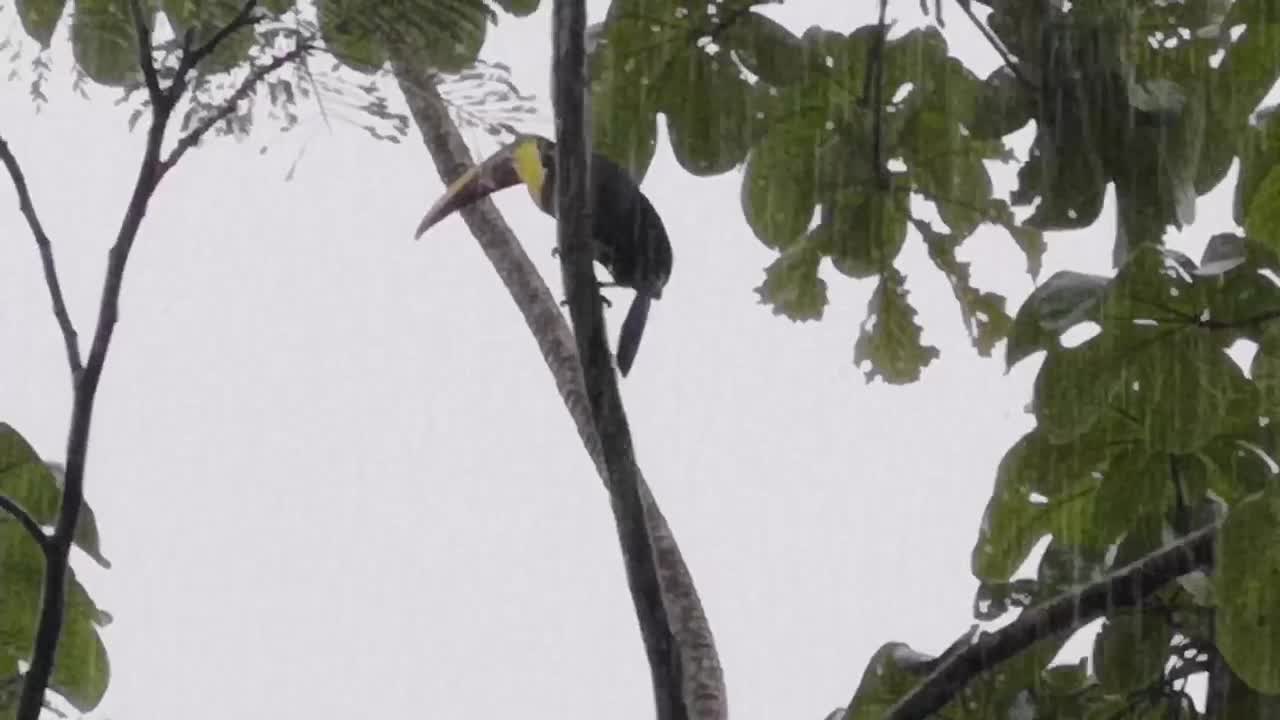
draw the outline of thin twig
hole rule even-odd
[[[63,623],[70,550],[84,497],[83,488],[89,436],[97,389],[116,322],[123,275],[131,248],[159,178],[160,150],[171,109],[165,104],[153,107],[153,117],[135,187],[115,242],[110,250],[96,327],[87,361],[75,387],[60,513],[47,549],[42,602],[30,666],[25,679],[17,715],[18,720],[38,720],[50,678]]]
[[[193,70],[231,35],[241,29],[254,26],[262,17],[252,14],[257,5],[257,0],[246,0],[238,14],[207,41],[193,50],[188,49],[194,36],[193,28],[189,28],[184,38],[184,51],[170,89],[171,100],[175,102],[186,91],[186,78],[188,73]]]
[[[1094,583],[1060,596],[1044,605],[1025,610],[1015,621],[995,632],[985,635],[942,665],[885,713],[884,720],[924,720],[943,708],[977,677],[1022,652],[1039,640],[1082,627],[1107,612],[1139,605],[1146,598],[1175,579],[1213,562],[1214,544],[1221,524],[1215,523],[1185,536],[1180,541],[1165,547]]]
[[[286,53],[275,58],[269,63],[253,70],[220,108],[201,122],[186,135],[180,138],[167,158],[160,164],[159,171],[161,178],[177,163],[186,152],[199,143],[202,138],[207,132],[233,112],[239,102],[251,93],[259,82],[276,70],[292,61],[299,59],[313,48],[310,44],[302,43]]]
[[[559,255],[565,290],[592,415],[603,441],[612,507],[626,561],[637,570],[627,575],[649,663],[658,720],[690,720],[692,702],[685,697],[683,663],[664,603],[653,543],[647,527],[639,472],[633,452],[630,432],[614,372],[593,264],[590,153],[585,120],[585,39],[586,17],[585,0],[555,0],[553,7],[553,105],[556,117],[556,172],[555,195]]]
[[[7,513],[17,520],[42,550],[47,550],[48,537],[37,522],[17,503],[7,496],[0,495],[0,509]]]
[[[110,249],[94,336],[86,362],[75,384],[61,505],[54,532],[47,542],[42,600],[29,668],[25,676],[16,716],[17,720],[38,720],[50,680],[64,620],[70,552],[84,498],[84,477],[91,426],[97,391],[117,321],[124,274],[132,248],[151,199],[163,176],[219,117],[224,117],[249,90],[248,83],[257,81],[286,62],[292,53],[305,51],[304,45],[251,74],[249,78],[231,97],[211,122],[184,138],[167,160],[162,160],[162,145],[172,111],[180,98],[180,82],[171,86],[164,102],[152,104],[152,120],[135,186],[114,243]],[[222,38],[231,34],[219,32],[216,37]]]
[[[26,220],[36,243],[42,263],[46,283],[51,298],[53,311],[62,335],[73,386],[83,369],[78,342],[78,336],[67,310],[55,264],[51,242],[44,229],[35,210],[24,175],[17,160],[5,140],[0,136],[0,157],[7,169],[17,193],[20,211]]]
[[[146,15],[141,5],[141,0],[130,0],[130,9],[134,25],[135,37],[137,44],[137,58],[151,102],[153,108],[168,101],[161,87],[154,62],[151,34]]]
[[[1017,63],[1003,43],[976,15],[973,11],[969,0],[956,0],[958,4],[969,19],[1001,57],[1004,63],[1023,84],[1031,91],[1038,91],[1038,87],[1025,76]]]

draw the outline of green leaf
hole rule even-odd
[[[822,256],[816,248],[806,242],[794,246],[782,253],[765,271],[765,281],[756,290],[762,304],[772,305],[774,315],[783,315],[794,321],[820,320],[828,301],[826,282],[818,276],[818,267]]]
[[[1267,694],[1280,694],[1280,515],[1277,511],[1274,494],[1243,502],[1232,508],[1221,529],[1217,547],[1215,596],[1220,600],[1215,623],[1217,645],[1234,672],[1254,689]]]
[[[1280,326],[1272,322],[1266,328],[1261,337],[1257,350],[1252,361],[1250,375],[1259,391],[1260,399],[1259,413],[1275,421],[1280,421]]]
[[[821,223],[810,232],[809,239],[830,256],[836,269],[850,277],[862,279],[877,275],[893,264],[906,239],[907,216],[891,192],[876,192],[868,193],[844,192],[824,204]]]
[[[1099,485],[1100,471],[1106,466],[1108,447],[1103,442],[1051,443],[1045,433],[1038,430],[1026,434],[1006,453],[998,468],[994,488],[985,510],[971,560],[973,573],[981,582],[1006,582],[1024,561],[1036,543],[1055,528],[1073,530],[1082,526],[1092,507],[1092,494]]]
[[[412,11],[407,14],[410,20],[388,18],[388,22],[395,30],[388,33],[388,43],[403,43],[410,48],[421,48],[429,65],[441,72],[450,73],[460,72],[473,65],[478,58],[486,37],[490,12],[481,0],[431,0],[423,3],[431,12],[421,17]]]
[[[635,70],[627,71],[627,61],[619,49],[626,46],[609,40],[609,32],[618,33],[623,25],[613,24],[591,57],[589,63],[592,75],[591,96],[592,149],[626,168],[637,183],[642,181],[655,154],[657,143],[657,84],[636,78]]]
[[[904,643],[890,642],[881,646],[869,661],[857,688],[844,715],[844,720],[878,720],[884,717],[887,710],[920,682],[922,674],[908,670],[912,662],[918,664],[923,660],[932,659],[915,651]]]
[[[1015,316],[1006,349],[1006,366],[1011,368],[1023,359],[1038,351],[1058,346],[1061,335],[1081,322],[1100,320],[1100,304],[1110,280],[1104,277],[1067,271],[1060,271],[1051,276],[1028,296]]]
[[[780,24],[770,18],[755,12],[747,12],[734,22],[722,35],[723,41],[747,70],[765,82],[775,86],[783,86],[802,81],[806,76],[806,61],[805,49],[800,39]]]
[[[77,0],[71,22],[71,37],[73,54],[77,63],[92,80],[103,85],[119,87],[139,81],[141,77],[128,0]]]
[[[999,139],[1020,129],[1032,120],[1034,99],[1028,96],[1028,90],[1012,71],[1002,64],[989,74],[977,93],[973,118],[967,128],[974,139]]]
[[[388,59],[383,39],[376,32],[375,14],[371,7],[372,0],[317,0],[317,10],[319,31],[324,43],[338,61],[355,70],[367,74],[375,72],[382,68]]]
[[[1195,329],[1162,330],[1133,325],[1126,332],[1107,330],[1076,348],[1051,350],[1036,380],[1034,401],[1037,418],[1055,440],[1065,441],[1089,429],[1108,405],[1133,422],[1149,449],[1175,453],[1191,452],[1209,443],[1216,435],[1239,428],[1239,418],[1257,416],[1258,392],[1208,332]]]
[[[752,149],[745,168],[741,192],[741,202],[744,216],[755,234],[767,247],[784,250],[803,237],[813,217],[815,205],[813,136],[799,128],[785,124],[774,129]]]
[[[1082,131],[1072,124],[1051,132],[1039,132],[1029,159],[1018,170],[1018,186],[1010,195],[1013,205],[1029,205],[1038,198],[1040,202],[1025,223],[1029,227],[1044,230],[1080,229],[1092,225],[1100,215],[1107,179],[1095,141],[1085,137]]]
[[[1199,485],[1215,494],[1232,506],[1275,481],[1276,475],[1271,468],[1271,458],[1261,451],[1256,438],[1219,437],[1195,453],[1196,463],[1188,462],[1184,469],[1184,478],[1189,486]]]
[[[1272,249],[1280,251],[1280,165],[1276,165],[1260,184],[1252,198],[1246,214],[1244,226],[1250,238],[1265,244]]]
[[[23,30],[43,48],[48,49],[57,24],[63,13],[67,0],[16,0],[16,7],[19,20],[22,24]]]
[[[1183,330],[1154,341],[1133,360],[1125,362],[1121,369],[1115,401],[1124,413],[1134,418],[1144,431],[1148,447],[1173,453],[1188,453],[1203,447],[1219,434],[1236,430],[1240,418],[1255,419],[1258,411],[1258,393],[1237,365],[1206,331]]]
[[[1280,694],[1266,694],[1257,692],[1235,674],[1228,672],[1225,679],[1225,691],[1222,695],[1221,709],[1218,717],[1224,720],[1269,720],[1280,717]]]
[[[536,12],[539,7],[540,0],[495,0],[505,11],[516,17],[526,17]]]
[[[927,26],[913,29],[886,44],[884,51],[884,76],[883,99],[886,105],[904,83],[911,83],[936,103],[935,108],[956,107],[955,100],[963,98],[961,105],[969,109],[961,115],[949,118],[956,122],[965,122],[971,113],[976,86],[962,87],[948,67],[949,61],[947,40],[936,27]],[[850,50],[861,60],[867,57],[869,46],[875,36],[875,26],[871,25],[857,35],[859,43]],[[848,79],[862,82],[864,69],[861,62],[856,70],[857,75]]]
[[[1107,291],[1103,309],[1105,324],[1117,328],[1140,321],[1146,321],[1167,327],[1187,324],[1199,318],[1206,305],[1203,289],[1192,284],[1197,269],[1190,259],[1167,248],[1151,245],[1144,245],[1134,250],[1120,268]]]
[[[748,151],[748,127],[751,117],[747,107],[751,89],[728,54],[721,52],[713,55],[695,48],[669,63],[663,76],[661,107],[667,118],[669,138],[677,161],[694,176],[709,176],[727,172],[743,161]]]
[[[1006,299],[997,293],[980,291],[971,284],[969,263],[960,261],[955,254],[959,242],[954,236],[936,232],[926,223],[916,221],[916,227],[926,242],[930,258],[936,267],[946,275],[961,309],[961,315],[972,343],[982,357],[989,357],[996,343],[1008,336],[1013,322],[1005,309]]]
[[[1088,534],[1093,541],[1091,547],[1101,547],[1113,542],[1132,527],[1135,522],[1145,512],[1162,512],[1173,502],[1174,490],[1170,457],[1166,454],[1150,454],[1139,451],[1127,453],[1113,463],[1103,474],[1103,480],[1094,499]]]
[[[1239,151],[1240,169],[1233,201],[1233,217],[1238,225],[1244,226],[1248,212],[1253,207],[1253,199],[1262,183],[1280,164],[1280,112],[1271,111],[1262,116],[1256,126],[1248,126],[1242,132]]]
[[[388,53],[394,51],[396,58],[422,70],[456,73],[474,65],[486,36],[488,20],[494,14],[482,0],[416,0],[398,3],[387,3],[376,0],[321,0],[318,5],[321,37],[342,63],[360,72],[371,73],[381,69],[388,59]]]
[[[61,488],[60,467],[57,472],[44,462],[24,438],[8,424],[0,422],[0,494],[18,503],[38,524],[48,527],[56,523],[61,500]],[[103,567],[109,567],[110,563],[101,553],[96,522],[92,511],[86,502],[81,510],[74,539],[76,544]]]
[[[1107,618],[1096,638],[1093,639],[1093,663],[1103,690],[1108,693],[1129,693],[1155,685],[1164,673],[1165,661],[1169,659],[1169,642],[1174,631],[1158,612],[1117,612]]]
[[[863,371],[867,381],[873,381],[877,376],[891,384],[906,384],[918,380],[923,369],[941,354],[936,347],[921,342],[922,329],[915,320],[916,310],[911,306],[905,286],[905,277],[895,269],[891,268],[882,274],[881,279],[868,304],[868,319],[863,322],[854,349],[854,363],[859,366],[868,361],[870,366]]]
[[[1105,333],[1073,348],[1050,348],[1035,380],[1033,392],[1033,406],[1040,428],[1044,429],[1055,442],[1065,442],[1081,435],[1091,428],[1100,417],[1119,380],[1113,372],[1106,375],[1099,375],[1119,353],[1115,338]]]
[[[109,676],[106,654],[95,626],[100,623],[101,614],[89,599],[84,589],[71,573],[68,582],[67,610],[55,662],[52,687],[83,713],[97,706],[105,692]],[[0,594],[0,654],[26,659],[30,656],[42,591],[43,555],[16,522],[0,521],[0,582],[6,590]]]
[[[975,144],[962,134],[958,118],[943,111],[924,106],[916,111],[904,130],[903,154],[911,170],[911,176],[918,190],[937,205],[941,217],[958,237],[966,237],[989,216],[992,191],[992,182],[983,161],[986,148]]]

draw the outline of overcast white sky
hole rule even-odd
[[[430,717],[652,718],[651,689],[606,497],[519,313],[462,222],[452,219],[415,244],[410,234],[442,187],[415,129],[403,145],[374,142],[341,112],[328,129],[312,105],[293,135],[259,134],[272,151],[220,138],[189,154],[157,193],[128,269],[119,325],[100,393],[87,476],[112,571],[78,560],[89,590],[117,619],[104,633],[114,668],[111,689],[95,718]],[[871,287],[829,272],[831,304],[822,322],[794,325],[757,304],[754,292],[771,257],[741,219],[738,172],[699,180],[678,169],[664,140],[643,188],[664,216],[676,256],[672,282],[653,312],[635,371],[622,384],[640,461],[682,545],[718,641],[735,718],[820,718],[849,699],[872,651],[890,639],[938,653],[971,623],[969,556],[999,457],[1032,421],[1023,412],[1037,360],[1006,376],[998,359],[982,360],[969,348],[951,292],[914,237],[904,252],[912,299],[942,357],[914,387],[867,386],[850,360]],[[106,92],[87,103],[70,93],[66,45],[57,51],[50,104],[36,115],[24,78],[0,84],[0,130],[22,161],[57,255],[70,307],[87,347],[106,257],[135,176],[143,139]],[[70,397],[62,351],[33,244],[6,183],[0,183],[0,413],[51,459],[62,458]],[[540,13],[493,28],[483,57],[512,65],[519,85],[548,108],[550,0]],[[981,231],[965,247],[981,286],[1012,293],[1014,309],[1032,286],[1003,231]],[[515,190],[497,200],[553,287],[560,288],[552,222]],[[1107,272],[1112,233],[1111,204],[1090,232],[1052,240],[1045,268]],[[765,11],[799,32],[812,23],[845,30],[873,20],[874,4],[794,0]],[[985,75],[997,58],[954,10],[946,31],[955,52]],[[1180,245],[1198,250],[1210,233],[1230,225],[1230,182],[1199,205],[1202,222]],[[920,23],[918,3],[894,2],[891,8],[905,27]],[[628,295],[620,292],[609,322],[618,328]],[[304,140],[306,150],[292,182],[284,178]],[[0,31],[14,31],[13,11],[0,8]],[[602,18],[608,3],[594,0],[592,19]]]

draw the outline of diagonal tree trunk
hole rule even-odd
[[[530,328],[577,428],[581,440],[607,489],[610,485],[602,439],[593,420],[575,340],[554,297],[507,224],[489,199],[463,209],[462,216],[508,289]],[[691,576],[669,526],[638,468],[640,496],[654,557],[651,566],[656,566],[663,608],[660,619],[665,627],[651,627],[653,621],[637,608],[642,633],[646,639],[665,634],[674,639],[677,666],[681,669],[681,696],[689,717],[701,720],[724,720],[727,716],[727,701],[722,672],[713,637]],[[395,75],[442,180],[449,184],[473,164],[469,151],[436,87],[436,78],[402,63],[393,63]],[[628,576],[634,593],[640,563],[624,554]]]

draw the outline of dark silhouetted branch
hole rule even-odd
[[[167,173],[181,158],[185,153],[198,144],[205,134],[234,111],[238,103],[249,95],[262,80],[288,63],[299,60],[314,48],[311,44],[300,41],[298,46],[275,58],[270,62],[254,69],[218,110],[205,118],[195,127],[178,141],[169,155],[161,164],[159,171],[161,176]]]
[[[70,430],[68,436],[61,506],[53,534],[48,538],[42,599],[29,669],[25,675],[16,720],[38,720],[51,677],[64,619],[70,551],[84,499],[84,481],[89,439],[97,391],[119,314],[119,303],[126,266],[150,201],[163,176],[214,122],[230,113],[236,103],[252,89],[251,85],[288,61],[293,52],[304,52],[307,46],[301,45],[296,50],[254,71],[212,118],[180,141],[168,160],[162,160],[162,147],[167,127],[180,96],[172,86],[164,102],[152,102],[152,118],[139,171],[127,209],[109,253],[94,336],[85,364],[75,383]],[[140,46],[150,43],[144,38],[139,38]],[[218,33],[223,38],[231,33]]]
[[[42,263],[45,280],[51,298],[53,311],[62,335],[73,385],[82,371],[82,363],[78,342],[78,336],[68,312],[62,292],[53,254],[51,242],[44,229],[35,210],[24,175],[16,158],[4,139],[0,137],[0,159],[7,169],[17,194],[20,211],[26,220],[36,243]]]
[[[557,211],[559,259],[591,410],[602,439],[613,511],[628,571],[627,575],[649,662],[658,720],[689,720],[691,714],[683,692],[683,669],[663,600],[654,551],[647,528],[630,432],[614,372],[593,265],[590,158],[585,121],[585,0],[553,0],[553,102],[556,118],[556,168],[555,199]]]
[[[180,60],[170,92],[172,102],[176,103],[185,91],[188,73],[197,68],[200,63],[211,54],[234,33],[242,29],[253,27],[261,18],[253,13],[258,4],[256,0],[247,0],[234,18],[221,28],[206,42],[192,49],[191,44],[194,38],[194,28],[189,28],[185,34],[183,44],[184,51]]]
[[[1191,533],[1180,540],[1093,583],[1063,595],[1043,605],[1027,609],[1015,621],[995,632],[984,635],[939,667],[884,715],[884,720],[924,720],[943,708],[976,678],[1024,651],[1039,640],[1082,627],[1098,617],[1118,609],[1134,607],[1170,582],[1213,561],[1214,544],[1220,525],[1214,524]]]
[[[1005,65],[1026,88],[1032,91],[1038,91],[1038,87],[1023,73],[1016,61],[1002,42],[973,11],[969,0],[957,0],[957,3],[968,18],[1000,56]],[[939,19],[941,16],[941,7],[939,6]]]
[[[161,87],[154,62],[153,53],[153,47],[148,19],[141,5],[141,0],[130,0],[130,13],[133,20],[135,39],[137,46],[137,61],[142,73],[152,107],[169,103],[168,99]]]

